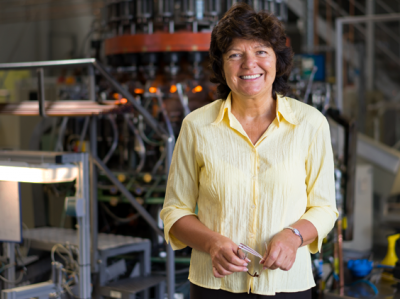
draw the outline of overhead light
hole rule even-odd
[[[79,169],[77,165],[71,164],[51,164],[47,163],[37,164],[29,164],[25,162],[11,161],[0,161],[0,181],[8,181],[32,183],[54,183],[67,182],[72,181],[76,179],[79,173]]]

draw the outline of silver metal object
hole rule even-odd
[[[48,299],[50,293],[56,292],[56,287],[53,282],[49,281],[50,282],[45,282],[32,285],[25,286],[4,290],[2,292],[2,299],[22,299],[31,298]]]

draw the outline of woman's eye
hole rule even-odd
[[[268,53],[265,51],[258,51],[257,54],[262,55],[264,55]]]
[[[233,54],[229,55],[229,58],[235,58],[239,57],[239,54]]]

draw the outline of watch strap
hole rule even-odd
[[[293,233],[299,237],[300,237],[301,241],[301,243],[299,247],[301,247],[303,243],[303,238],[301,234],[298,229],[288,226],[288,227],[283,228],[286,229],[290,229]]]

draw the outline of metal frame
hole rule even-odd
[[[46,152],[13,151],[11,155],[9,151],[2,151],[0,154],[0,159],[24,162],[29,161],[30,163],[41,164],[45,161],[55,164],[64,163],[76,163],[79,170],[76,180],[76,197],[83,199],[85,212],[81,217],[77,217],[78,225],[79,249],[79,299],[91,299],[91,293],[90,250],[90,229],[89,198],[89,155],[85,153],[74,154]],[[32,293],[36,291],[36,288],[41,288],[43,284],[35,284],[24,288],[17,288],[2,291],[2,294],[13,293],[12,298],[28,298],[32,297]],[[51,289],[52,285],[46,285],[45,290]],[[29,297],[22,297],[22,294],[29,294]],[[44,163],[42,167],[47,167]]]
[[[84,66],[88,67],[89,81],[89,97],[91,101],[96,101],[95,92],[95,69],[107,80],[111,83],[114,88],[130,102],[133,106],[143,117],[149,126],[159,134],[166,144],[166,175],[168,176],[173,151],[175,143],[175,139],[173,133],[164,129],[151,115],[147,110],[136,101],[133,96],[116,81],[96,59],[92,58],[86,59],[60,60],[35,62],[11,63],[6,63],[0,64],[0,70],[9,70],[38,69],[66,67],[80,67]],[[110,170],[99,159],[97,155],[97,120],[96,116],[92,116],[90,127],[90,146],[91,150],[90,169],[90,195],[90,208],[86,209],[91,213],[91,233],[90,238],[92,245],[91,253],[92,271],[95,273],[99,271],[98,263],[97,240],[97,186],[97,172],[96,165],[100,167],[107,175],[110,180],[114,183],[118,182],[116,185],[120,192],[124,194],[141,215],[156,233],[164,237],[164,233],[159,229],[156,221],[137,202],[135,198],[118,180]],[[174,298],[175,288],[175,273],[174,252],[170,244],[167,244],[167,260],[166,264],[167,270],[167,286],[168,298]],[[39,93],[44,101],[44,88],[39,83]],[[45,115],[44,108],[41,114]]]
[[[336,77],[337,101],[337,107],[340,112],[343,108],[343,75],[342,77],[343,69],[343,24],[372,23],[386,21],[400,21],[400,14],[398,13],[396,14],[372,15],[337,18],[336,21]]]
[[[52,282],[44,282],[37,284],[19,287],[11,289],[3,290],[1,295],[1,299],[20,299],[33,298],[31,297],[42,299],[48,299],[50,293],[56,292],[56,285]]]

